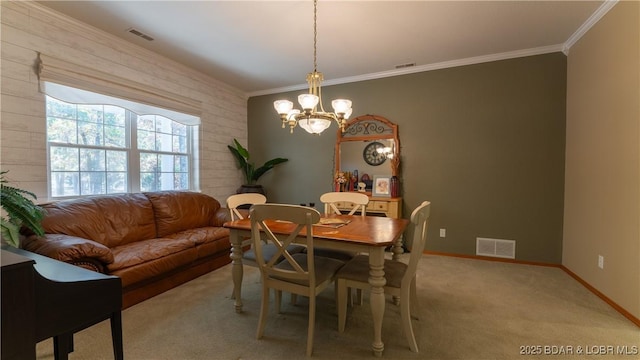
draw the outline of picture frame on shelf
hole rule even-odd
[[[391,197],[391,176],[374,175],[372,187],[372,197]]]

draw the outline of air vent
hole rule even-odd
[[[400,64],[395,66],[396,69],[406,68],[408,67],[412,67],[416,65],[415,63],[406,63],[404,64]]]
[[[512,240],[493,239],[487,238],[477,238],[476,245],[476,255],[495,257],[515,259],[515,248],[516,242]]]
[[[130,28],[126,31],[132,34],[142,38],[148,41],[152,41],[155,39],[150,36],[134,28]]]

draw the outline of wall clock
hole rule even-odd
[[[363,152],[363,158],[367,164],[374,166],[382,165],[386,159],[386,155],[378,151],[378,149],[384,149],[385,146],[379,142],[372,142],[367,144]]]

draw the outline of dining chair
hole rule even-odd
[[[339,215],[342,214],[336,203],[351,203],[353,206],[347,215],[353,215],[358,211],[360,211],[362,217],[366,216],[366,206],[369,202],[369,198],[366,194],[357,192],[329,192],[321,195],[320,200],[324,205],[324,213],[327,215],[334,213]]]
[[[227,208],[229,209],[231,222],[237,219],[244,219],[243,212],[238,208],[244,205],[249,205],[262,204],[266,203],[267,199],[265,195],[258,193],[242,193],[232,195],[227,198],[226,203]],[[243,252],[243,264],[257,267],[256,255],[254,249],[249,249]],[[277,250],[273,244],[263,247],[263,255],[266,261],[270,260]],[[291,253],[295,253],[304,251],[305,247],[300,245],[293,244],[287,249]],[[250,238],[243,241],[243,247],[251,245],[251,240]],[[244,212],[244,216],[248,214],[248,212]]]
[[[313,349],[313,341],[315,324],[316,302],[316,296],[334,281],[335,275],[344,263],[334,259],[315,256],[313,244],[313,225],[320,220],[320,213],[312,208],[294,205],[278,204],[259,204],[252,206],[250,212],[252,239],[259,268],[261,272],[263,289],[257,335],[258,339],[262,338],[269,309],[270,289],[274,289],[276,293],[276,309],[280,312],[281,291],[285,291],[308,297],[309,301],[309,313],[306,355],[311,356]],[[308,252],[291,254],[287,249],[299,236],[305,236]],[[283,222],[289,222],[296,225],[294,230],[288,235],[276,235],[272,229]],[[264,247],[263,238],[269,243],[276,246],[278,252],[269,261],[265,261],[263,254]],[[276,222],[266,222],[271,219]],[[284,260],[278,261],[281,256]]]
[[[418,263],[422,256],[425,246],[430,210],[430,201],[425,201],[411,213],[411,221],[414,230],[412,247],[408,263],[385,259],[384,268],[386,283],[384,289],[386,293],[400,298],[400,311],[403,330],[412,352],[419,352],[411,322],[411,312],[417,317],[416,271]],[[345,328],[347,306],[348,288],[369,289],[369,259],[367,255],[358,255],[339,270],[336,280],[337,286],[338,320],[339,332],[343,332]]]
[[[358,192],[328,192],[320,195],[320,200],[324,205],[324,214],[327,215],[333,214],[342,215],[340,208],[336,205],[339,203],[343,205],[350,204],[351,208],[347,215],[353,215],[359,211],[362,217],[366,216],[366,207],[369,202],[369,198],[366,194]],[[316,250],[316,255],[320,256],[324,256],[337,259],[345,262],[351,260],[357,253],[330,249],[324,249],[320,248]],[[355,300],[357,303],[362,304],[362,291],[358,288],[355,295]],[[351,293],[351,289],[349,287],[348,294],[351,303],[352,305],[354,300]]]
[[[333,214],[342,215],[342,213],[336,204],[341,203],[341,204],[348,203],[352,204],[352,208],[347,215],[353,215],[359,210],[362,217],[366,216],[366,206],[369,201],[369,197],[365,193],[349,192],[328,192],[320,195],[320,200],[324,205],[324,214],[325,216]],[[329,257],[344,261],[350,261],[355,255],[356,253],[345,251],[318,248],[316,251],[316,255]]]

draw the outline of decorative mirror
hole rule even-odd
[[[365,183],[367,192],[372,191],[372,183],[374,176],[383,177],[397,177],[400,163],[400,145],[397,125],[382,116],[368,114],[357,117],[347,122],[344,132],[338,131],[335,148],[335,175],[344,174],[351,179],[345,179],[349,184],[346,189],[336,187],[336,190],[358,191],[358,183]],[[354,185],[352,179],[357,179]]]

